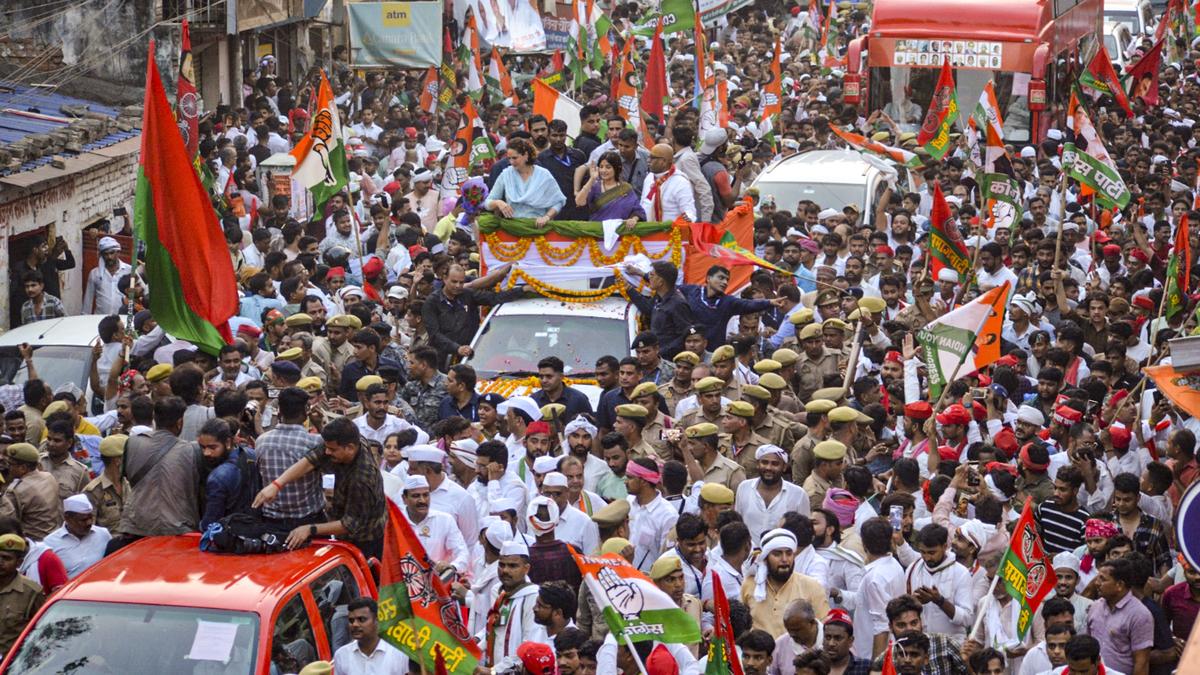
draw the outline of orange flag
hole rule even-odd
[[[1151,378],[1160,392],[1176,405],[1193,417],[1200,417],[1200,376],[1186,372],[1180,372],[1170,365],[1149,366],[1142,370],[1147,376]]]

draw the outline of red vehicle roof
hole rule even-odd
[[[103,559],[57,591],[52,599],[147,604],[269,613],[284,595],[324,563],[356,557],[358,569],[365,569],[366,562],[357,548],[342,542],[326,541],[287,553],[254,555],[217,554],[201,552],[198,547],[199,533],[169,537],[151,537],[140,540]]]
[[[983,4],[978,0],[874,0],[870,35],[883,37],[1005,41],[1037,40],[1044,28],[1052,23],[1052,7],[1048,0],[992,0]]]

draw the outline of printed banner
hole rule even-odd
[[[346,4],[349,18],[352,65],[363,67],[387,67],[418,68],[435,67],[441,64],[442,4],[438,2],[357,2]]]

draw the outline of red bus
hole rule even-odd
[[[862,110],[884,109],[901,127],[902,131],[918,131],[944,58],[948,56],[955,71],[961,122],[973,110],[986,81],[993,80],[1003,119],[1005,140],[1019,144],[1038,143],[1053,124],[1053,108],[1064,106],[1069,95],[1069,77],[1077,76],[1078,68],[1069,68],[1101,35],[1103,0],[996,0],[981,3],[977,0],[875,0],[870,31],[850,42],[844,96],[847,103],[857,103]]]

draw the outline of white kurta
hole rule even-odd
[[[478,541],[480,529],[479,524],[480,519],[476,507],[475,501],[465,488],[444,477],[442,482],[437,488],[430,491],[430,508],[452,516],[456,523],[464,540],[470,548]]]
[[[857,602],[853,613],[854,637],[853,654],[861,658],[872,658],[874,635],[889,632],[889,625],[886,614],[886,605],[892,599],[905,593],[904,570],[893,556],[886,556],[867,564],[858,592]]]
[[[735,502],[735,510],[743,515],[744,523],[748,527],[755,548],[759,545],[761,535],[777,526],[785,513],[794,511],[806,516],[810,514],[810,500],[803,488],[784,479],[780,493],[773,500],[769,506],[757,490],[760,478],[744,480],[737,488]]]
[[[493,666],[506,657],[511,656],[515,658],[518,647],[525,642],[549,642],[544,627],[535,623],[533,611],[538,595],[539,587],[535,584],[528,584],[506,598],[504,605],[498,608],[499,616],[494,628],[495,632],[491,653],[485,654],[488,659],[488,665]],[[488,637],[486,628],[479,635],[481,645],[488,645]]]
[[[645,506],[639,505],[635,496],[626,497],[630,505],[629,523],[630,539],[635,547],[634,566],[647,573],[666,546],[667,536],[677,521],[679,513],[667,503],[661,495],[656,495],[654,499]]]
[[[450,515],[431,509],[425,519],[418,523],[409,519],[414,531],[422,543],[430,559],[434,562],[448,563],[454,566],[461,575],[469,572],[469,560],[468,549],[455,521]]]
[[[908,567],[905,574],[906,592],[911,593],[919,587],[936,588],[946,600],[950,601],[955,606],[955,614],[952,619],[939,607],[932,603],[925,604],[922,612],[923,626],[926,632],[946,635],[957,641],[961,641],[971,627],[975,615],[974,607],[977,596],[973,592],[975,586],[970,570],[956,562],[952,552],[947,552],[946,557],[936,569],[931,570],[923,559],[919,559]]]
[[[47,535],[43,542],[47,546],[60,558],[63,563],[69,578],[74,578],[104,557],[106,547],[111,538],[110,532],[106,528],[95,526],[82,540],[68,532],[65,525]]]
[[[572,505],[568,505],[562,512],[555,530],[555,539],[572,545],[581,553],[590,555],[598,550],[600,545],[599,538],[598,525],[588,516]]]

